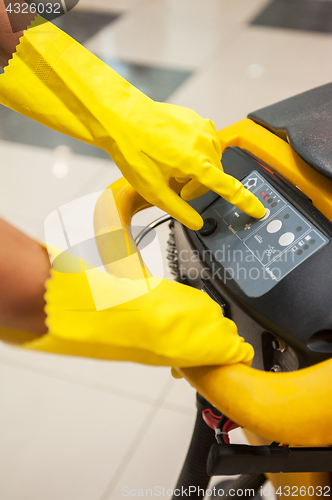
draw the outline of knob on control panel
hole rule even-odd
[[[205,219],[204,222],[203,227],[199,230],[199,234],[202,236],[208,236],[214,233],[216,230],[218,226],[217,221],[213,218],[210,217],[210,218]]]

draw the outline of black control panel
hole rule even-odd
[[[332,310],[331,306],[332,288],[332,224],[312,204],[302,192],[270,167],[246,151],[233,146],[224,152],[222,160],[223,170],[239,180],[261,200],[267,210],[265,217],[259,220],[253,219],[211,191],[190,204],[203,216],[204,226],[200,231],[192,231],[176,221],[174,229],[177,251],[179,279],[183,282],[205,291],[222,306],[224,315],[234,320],[241,335],[255,347],[254,366],[261,369],[290,370],[316,363],[332,356]]]
[[[260,220],[254,219],[230,204],[221,198],[217,200],[202,213],[205,223],[199,235],[206,246],[213,252],[214,256],[227,270],[234,280],[248,296],[257,297],[269,291],[289,273],[323,246],[327,244],[329,239],[289,202],[257,171],[254,170],[242,180],[243,185],[257,196],[266,208],[266,215]]]

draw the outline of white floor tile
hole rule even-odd
[[[106,188],[112,182],[122,175],[112,161],[72,154],[65,156],[65,160],[57,154],[56,150],[52,150],[8,142],[0,141],[0,152],[1,160],[0,171],[1,179],[0,216],[32,236],[42,237],[42,231],[45,218],[53,211],[74,198]],[[65,162],[67,166],[67,176],[59,178],[54,175],[54,168],[56,164]]]
[[[202,116],[213,120],[219,129],[246,117],[248,113],[260,108],[274,103],[328,82],[332,80],[332,66],[326,63],[332,50],[332,39],[326,35],[297,33],[287,30],[271,30],[264,28],[250,28],[238,31],[238,36],[233,38],[228,51],[222,50],[218,56],[206,66],[202,68],[194,74],[170,97],[169,102],[192,108]]]
[[[183,412],[189,415],[193,415],[196,414],[196,390],[192,388],[186,380],[182,379],[176,379],[173,384],[170,390],[165,399],[163,406],[173,408]]]
[[[0,363],[15,367],[21,367],[26,371],[74,383],[80,386],[98,390],[150,404],[160,404],[164,399],[160,399],[160,395],[166,386],[171,388],[173,383],[170,371],[167,367],[153,367],[131,363],[123,362],[104,361],[49,354],[24,350],[5,345],[0,343]]]
[[[106,11],[113,12],[125,12],[133,9],[139,7],[143,3],[147,1],[145,0],[86,0],[80,0],[79,4],[76,8],[92,10]]]
[[[163,487],[165,495],[159,495],[163,498],[171,498],[167,493],[167,489],[174,489],[186,455],[190,442],[195,420],[195,416],[188,416],[164,409],[160,409],[153,420],[149,429],[133,455],[124,472],[111,482],[102,499],[103,500],[118,500],[127,489],[133,489],[137,491],[137,496],[139,496],[138,489],[158,488],[162,492]]]
[[[274,77],[285,81],[300,80],[312,85],[318,85],[332,81],[332,67],[330,63],[332,52],[332,40],[330,34],[310,33],[294,30],[272,29],[265,27],[246,27],[239,35],[229,51],[220,54],[218,63],[223,65],[226,72],[245,80],[249,78],[269,78]]]
[[[35,374],[17,368],[0,366],[1,385],[0,390],[1,407],[0,418],[0,472],[1,498],[8,500],[32,499],[37,500],[74,500],[95,500],[100,498],[114,472],[130,446],[134,443],[140,428],[150,412],[149,405],[131,402],[126,399]]]
[[[169,102],[194,109],[202,117],[211,119],[215,123],[217,130],[232,124],[247,117],[249,113],[315,87],[315,84],[300,80],[288,78],[276,78],[272,77],[261,79],[241,78],[237,75],[228,74],[222,63],[192,79],[170,97]],[[327,83],[322,81],[316,85]]]
[[[249,15],[256,11],[258,6],[265,3],[261,0],[250,3],[244,0],[238,0],[234,2],[207,0],[203,3],[201,0],[191,1],[162,0],[150,1],[124,16],[117,22],[106,28],[90,39],[86,46],[104,60],[118,58],[127,61],[163,65],[185,69],[197,68],[207,59],[219,44],[230,36],[235,26],[247,19]]]

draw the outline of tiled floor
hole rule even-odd
[[[117,500],[122,497],[124,485],[136,489],[157,486],[170,488],[174,486],[189,443],[195,416],[195,394],[185,381],[172,379],[168,369],[140,366],[128,363],[110,363],[25,352],[0,345],[0,498],[6,500]],[[218,129],[244,117],[248,112],[332,80],[332,40],[326,17],[331,10],[332,2],[316,0],[273,1],[253,0],[80,0],[79,6],[61,21],[64,28],[84,42],[87,47],[153,98],[193,108],[203,116],[214,120]],[[121,175],[115,165],[104,153],[35,125],[7,110],[0,109],[0,162],[1,176],[0,215],[34,237],[44,240],[44,221],[49,213],[72,200],[104,189]],[[292,17],[299,22],[291,24],[287,9],[303,9],[315,9],[315,29],[306,24],[307,15]],[[135,218],[135,224],[143,225],[161,215],[159,209],[151,209]],[[160,227],[158,235],[164,250],[168,232],[167,227]],[[326,13],[317,21],[317,11]]]
[[[272,0],[267,6],[252,22],[258,25],[274,26],[280,28],[285,28],[309,31],[332,33],[332,4],[325,0]]]

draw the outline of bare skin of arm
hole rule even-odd
[[[36,14],[26,13],[28,14],[12,13],[9,18],[6,9],[9,2],[6,0],[0,0],[0,65],[3,69],[7,65],[12,56],[15,51],[23,32],[29,25],[34,18]],[[14,4],[18,3],[23,6],[25,4],[24,0],[17,0]]]
[[[45,292],[45,282],[49,276],[50,270],[50,264],[47,252],[40,244],[6,222],[0,218],[0,325],[20,330],[41,334],[46,333],[44,306],[45,302],[43,296]]]
[[[35,241],[4,221],[0,219],[0,326],[31,332],[41,335],[46,333],[44,305],[45,282],[49,275],[50,269],[50,264],[46,250]],[[16,14],[15,23],[9,21],[4,0],[0,0],[0,66],[5,67],[15,51],[23,31],[33,20],[34,15],[24,15]]]

